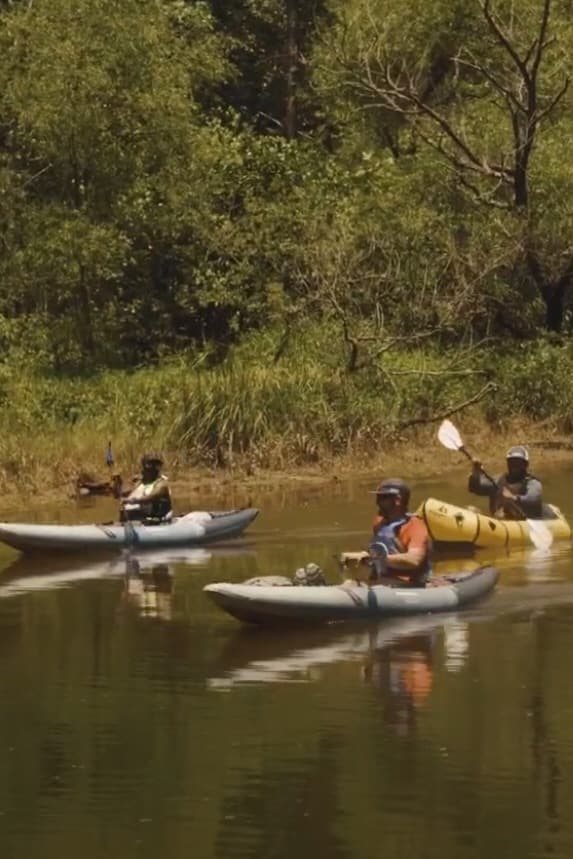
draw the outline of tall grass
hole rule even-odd
[[[103,475],[108,440],[112,440],[117,464],[125,475],[136,469],[142,450],[151,447],[164,449],[172,474],[192,466],[292,469],[305,463],[325,463],[338,456],[379,450],[393,441],[410,419],[436,416],[468,398],[489,378],[497,383],[497,391],[472,410],[497,423],[520,414],[537,419],[553,419],[567,430],[573,426],[573,348],[541,342],[500,358],[496,350],[461,355],[434,349],[384,352],[384,363],[352,373],[346,371],[342,346],[327,329],[303,333],[280,362],[272,361],[276,341],[270,332],[252,339],[234,351],[224,364],[210,368],[205,361],[182,356],[160,367],[131,373],[104,372],[89,380],[48,378],[4,363],[0,368],[0,488],[25,487],[32,491],[69,483],[80,470]]]

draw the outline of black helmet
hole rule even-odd
[[[378,496],[383,495],[394,495],[402,497],[406,504],[409,503],[411,491],[407,483],[402,478],[389,478],[382,482],[373,493]]]
[[[161,454],[156,451],[145,452],[141,459],[142,466],[149,464],[156,464],[160,466],[163,464],[163,458]]]

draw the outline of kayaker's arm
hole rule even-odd
[[[393,567],[406,570],[415,569],[419,568],[425,559],[426,551],[424,548],[417,548],[411,547],[405,552],[397,554],[389,554],[387,557],[387,563]]]
[[[494,484],[490,479],[486,478],[481,470],[481,462],[474,459],[472,472],[470,474],[468,482],[468,488],[469,492],[476,495],[490,497],[494,495],[498,492],[498,479]]]
[[[169,494],[168,482],[164,479],[159,479],[155,484],[151,492],[147,493],[145,497],[145,501],[149,501],[161,497],[165,496]]]
[[[125,500],[131,504],[133,503],[144,504],[157,498],[165,496],[169,494],[169,489],[167,480],[163,479],[159,479],[155,484],[152,490],[146,493],[145,497],[131,497],[136,491],[138,487],[131,491]]]
[[[526,492],[522,494],[514,494],[506,487],[503,492],[504,497],[509,498],[518,504],[524,515],[533,518],[539,518],[542,501],[542,484],[538,479],[531,477],[527,480]]]
[[[542,485],[540,481],[535,478],[529,478],[527,485],[527,489],[526,493],[515,497],[522,506],[530,504],[539,504],[542,499]]]
[[[387,554],[387,563],[389,567],[409,572],[420,569],[424,563],[429,553],[429,535],[425,524],[417,517],[413,517],[410,521],[408,526],[400,531],[399,547],[404,551]]]

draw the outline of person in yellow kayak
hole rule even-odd
[[[141,460],[142,473],[137,484],[127,495],[122,502],[120,516],[121,521],[143,521],[149,524],[157,524],[170,520],[172,516],[172,502],[167,478],[161,471],[163,463],[163,457],[158,453],[152,452],[144,454]]]
[[[468,486],[469,492],[476,495],[489,497],[490,513],[497,518],[518,520],[525,519],[543,519],[542,485],[539,479],[529,472],[529,456],[527,448],[521,444],[510,448],[506,455],[506,473],[497,478],[494,484],[483,475],[481,460],[474,459],[472,471],[469,477]]]

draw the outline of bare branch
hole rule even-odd
[[[383,369],[386,374],[390,376],[399,376],[414,375],[420,377],[430,376],[433,377],[454,376],[485,375],[488,371],[484,369],[470,369],[448,370],[427,370],[423,369],[407,370],[391,370],[377,366],[378,369]]]
[[[482,203],[488,206],[504,210],[510,210],[512,206],[509,201],[496,200],[493,195],[502,187],[502,180],[499,181],[492,191],[486,194],[481,191],[462,174],[458,172],[457,176],[459,183],[469,190],[478,202]]]
[[[474,58],[470,61],[460,58],[459,63],[483,75],[504,98],[509,105],[513,105],[513,108],[518,111],[525,112],[525,107],[519,100],[511,90],[499,81],[497,77],[490,72],[485,65],[478,62]]]
[[[567,91],[569,86],[570,81],[567,77],[562,87],[545,108],[537,113],[535,120],[535,126],[537,126],[541,120],[551,112],[562,98],[563,98]]]
[[[524,80],[528,82],[530,78],[528,69],[525,63],[519,56],[508,37],[503,30],[500,23],[495,19],[490,9],[490,0],[483,0],[480,3],[485,19],[494,35],[512,59],[519,70]]]
[[[500,165],[494,165],[490,164],[483,159],[481,161],[476,158],[476,163],[461,159],[455,153],[445,149],[441,140],[435,140],[420,130],[417,132],[422,140],[437,151],[455,167],[461,171],[469,171],[481,175],[498,178],[502,182],[508,182],[513,180],[513,171]]]
[[[538,72],[543,52],[546,47],[545,40],[549,19],[550,13],[551,0],[544,0],[541,20],[540,24],[539,35],[537,39],[537,49],[535,52],[531,72],[531,78],[535,80]]]
[[[489,394],[497,390],[497,386],[492,382],[487,382],[485,386],[478,391],[475,395],[445,411],[430,416],[425,418],[413,418],[397,423],[395,429],[401,429],[415,425],[433,423],[444,419],[453,415],[482,400]]]

